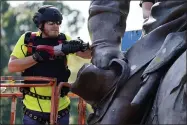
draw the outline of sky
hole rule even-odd
[[[65,4],[70,6],[70,8],[79,10],[81,12],[85,19],[85,23],[84,24],[77,35],[77,37],[79,36],[85,41],[90,41],[89,35],[87,27],[88,11],[89,6],[90,2],[91,1],[63,1]],[[134,30],[138,30],[141,29],[143,20],[142,14],[142,10],[141,9],[139,6],[139,1],[132,1],[130,4],[130,10],[127,20],[127,24],[126,31]],[[8,2],[12,5],[10,6],[17,6],[15,5],[21,4],[27,1],[10,1]],[[30,1],[28,2],[32,2],[34,1]],[[36,2],[35,0],[34,2]]]

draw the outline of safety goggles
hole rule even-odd
[[[53,24],[61,25],[61,21],[54,21],[56,22],[52,21],[47,21],[46,23],[49,25],[55,25]]]

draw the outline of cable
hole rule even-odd
[[[39,100],[37,95],[37,101],[41,111],[42,111],[43,114],[43,111],[39,101]],[[38,95],[36,92],[35,86],[34,88],[35,94]]]
[[[26,46],[28,45],[26,44],[22,44],[21,47],[22,52],[26,58],[26,54],[24,52],[22,47],[25,45]]]
[[[24,52],[22,47],[25,45],[27,47],[29,46],[26,44],[22,44],[21,47],[22,52],[26,58],[26,54]],[[37,97],[37,101],[41,111],[43,112],[42,108],[40,104],[38,96]],[[38,95],[36,92],[35,86],[34,88],[35,94]]]

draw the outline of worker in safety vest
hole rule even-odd
[[[37,32],[27,32],[22,35],[17,42],[12,53],[8,64],[8,68],[9,72],[22,72],[22,76],[35,76],[52,77],[57,78],[57,84],[60,82],[67,82],[70,75],[70,71],[67,65],[68,55],[74,53],[78,56],[84,58],[89,59],[91,54],[90,55],[89,45],[85,43],[80,39],[76,40],[70,40],[70,37],[65,34],[59,32],[59,29],[62,22],[63,17],[59,10],[55,7],[51,5],[44,5],[37,11],[33,17],[33,21],[40,30]],[[24,96],[23,103],[24,107],[24,111],[23,124],[44,124],[49,123],[50,116],[51,102],[51,87],[31,87],[29,88],[22,88],[20,89]],[[70,100],[67,96],[68,91],[69,93],[69,88],[62,88],[61,95],[59,102],[58,113],[58,120],[57,118],[58,123],[64,125],[69,124],[69,120]],[[29,81],[25,81],[25,83],[29,83]]]

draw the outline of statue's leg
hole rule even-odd
[[[125,124],[136,123],[136,116],[135,118],[134,114],[137,114],[136,109],[132,107],[131,106],[130,104],[135,95],[139,89],[140,87],[140,77],[144,69],[144,68],[138,72],[135,76],[126,83],[124,83],[124,86],[117,91],[119,91],[108,110],[107,111],[100,123],[101,124]]]
[[[186,88],[185,88],[187,83],[186,64],[186,52],[184,52],[175,62],[168,71],[162,81],[157,92],[156,98],[155,98],[153,106],[147,121],[147,124],[187,124],[186,114],[187,108],[187,99]]]

